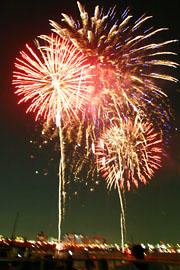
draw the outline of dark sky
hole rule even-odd
[[[35,128],[34,115],[26,115],[25,110],[25,105],[17,105],[18,100],[14,93],[14,89],[11,83],[13,64],[20,50],[24,49],[26,43],[31,44],[38,35],[50,33],[49,18],[60,22],[60,12],[71,14],[77,19],[79,15],[75,0],[57,1],[23,1],[3,0],[3,7],[0,18],[1,40],[1,58],[0,117],[1,129],[0,136],[1,140],[0,197],[0,234],[11,237],[13,225],[17,212],[20,212],[16,233],[29,239],[35,238],[37,232],[42,231],[53,237],[57,237],[57,201],[58,179],[57,175],[58,165],[58,157],[49,166],[48,157],[53,155],[53,149],[43,151],[37,150],[37,146],[28,143],[32,139],[39,140],[40,136]],[[180,199],[180,147],[178,130],[180,130],[179,110],[180,94],[176,92],[180,87],[179,83],[169,88],[171,104],[175,112],[177,132],[173,134],[173,139],[171,143],[168,158],[163,169],[158,172],[146,186],[142,186],[137,190],[126,192],[126,205],[127,237],[128,241],[156,243],[161,240],[176,243],[180,239],[179,235],[180,219],[179,211]],[[120,241],[120,209],[117,191],[107,192],[104,182],[95,187],[93,183],[89,182],[87,188],[85,183],[72,183],[68,185],[67,190],[66,212],[62,227],[63,233],[70,232],[84,233],[90,236],[101,234],[111,242]],[[134,0],[124,1],[117,1],[117,11],[130,5],[134,14],[138,17],[145,12],[154,16],[153,23],[157,27],[169,27],[169,37],[173,39],[180,39],[180,22],[179,18],[180,0],[167,1],[159,0],[146,1],[142,0]],[[87,10],[93,10],[94,6],[98,4],[107,8],[115,4],[113,0],[99,1],[90,0],[86,5]],[[179,43],[175,48],[180,56]],[[35,153],[35,159],[30,159],[31,153]],[[43,175],[44,170],[48,170],[48,176]],[[90,188],[94,188],[94,192],[90,192]],[[75,190],[79,193],[74,195]],[[39,173],[35,174],[38,169]]]

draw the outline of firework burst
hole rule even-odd
[[[60,242],[61,234],[62,210],[64,211],[65,197],[65,172],[63,130],[67,122],[74,118],[78,118],[78,114],[82,109],[87,100],[86,98],[88,90],[88,80],[89,76],[88,72],[90,68],[86,62],[86,58],[70,41],[57,37],[40,36],[41,38],[46,44],[42,46],[37,40],[37,46],[40,57],[26,44],[30,56],[22,50],[21,55],[22,59],[16,59],[15,67],[19,71],[14,71],[13,78],[14,76],[13,83],[17,90],[14,92],[18,95],[23,95],[23,97],[18,103],[32,101],[26,112],[37,111],[36,120],[41,117],[45,119],[47,124],[53,121],[58,128],[59,134],[60,153],[59,174],[59,213],[58,236]],[[63,197],[63,204],[61,201],[61,197]]]
[[[155,170],[161,167],[162,146],[161,148],[162,140],[157,132],[156,134],[151,124],[144,123],[139,121],[136,116],[135,121],[131,120],[126,121],[124,120],[119,121],[119,123],[115,122],[106,132],[102,134],[97,144],[96,153],[98,161],[99,169],[103,174],[106,179],[108,187],[111,189],[113,185],[122,189],[123,189],[126,185],[129,191],[132,183],[138,188],[139,184],[138,183],[139,181],[145,184],[147,183],[147,179],[151,179],[154,174]]]
[[[83,51],[87,56],[89,61],[94,68],[94,72],[96,76],[93,98],[97,101],[102,102],[103,98],[106,99],[108,94],[111,101],[122,108],[119,112],[129,109],[134,111],[142,116],[143,112],[146,118],[147,116],[146,105],[148,101],[152,107],[158,105],[159,96],[166,95],[158,85],[157,80],[162,79],[176,82],[178,80],[168,74],[160,73],[159,67],[166,67],[171,67],[175,68],[179,65],[171,60],[163,58],[175,55],[175,53],[166,50],[166,47],[177,40],[170,40],[157,43],[154,36],[167,28],[154,29],[148,26],[144,26],[153,16],[143,15],[135,21],[128,8],[123,12],[120,19],[116,17],[115,9],[111,7],[105,15],[104,11],[96,5],[94,16],[90,17],[81,4],[77,1],[80,14],[80,21],[76,21],[70,16],[63,14],[62,26],[53,21],[50,21],[54,31],[59,35],[63,37],[68,37],[74,43],[76,47]],[[156,95],[158,101],[154,100]],[[101,95],[101,100],[98,99]]]
[[[81,110],[85,102],[87,102],[86,98],[88,89],[87,88],[88,73],[89,65],[86,64],[86,58],[73,44],[66,40],[58,37],[53,37],[49,38],[45,35],[40,38],[46,41],[46,45],[42,46],[37,42],[38,51],[40,55],[40,57],[27,45],[26,45],[29,55],[25,51],[20,52],[21,56],[21,59],[17,58],[16,61],[15,66],[17,70],[13,72],[13,83],[17,90],[14,92],[19,96],[23,96],[19,103],[31,101],[31,103],[26,112],[33,112],[37,111],[36,120],[42,116],[48,122],[52,120],[57,123],[61,117],[61,119],[66,117],[67,121],[72,115],[77,117],[78,110]]]

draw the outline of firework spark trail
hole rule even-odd
[[[94,154],[95,152],[95,143],[101,131],[105,130],[105,129],[111,125],[111,121],[106,113],[107,113],[107,108],[102,106],[102,111],[93,113],[92,108],[88,107],[83,114],[81,121],[78,123],[72,123],[72,125],[67,127],[66,140],[68,144],[71,144],[71,147],[68,148],[68,155],[66,155],[67,159],[67,164],[70,164],[70,168],[67,168],[71,171],[70,175],[70,179],[72,175],[75,178],[80,178],[83,170],[83,178],[95,180],[97,177],[97,167]],[[96,121],[95,116],[99,118]],[[72,138],[74,139],[72,142]],[[73,159],[73,163],[71,162]]]
[[[122,247],[124,247],[124,240],[126,232],[126,227],[125,214],[123,202],[123,197],[120,191],[125,189],[125,183],[128,190],[130,190],[132,182],[138,189],[138,180],[146,185],[148,177],[150,180],[154,173],[154,171],[161,167],[161,161],[162,149],[161,147],[162,141],[158,133],[155,134],[151,124],[146,123],[139,121],[139,119],[136,115],[134,121],[129,119],[128,121],[120,119],[116,120],[108,130],[100,136],[96,146],[96,153],[98,166],[99,170],[105,178],[107,183],[107,187],[111,190],[112,186],[117,187],[122,212],[121,221],[121,233]]]
[[[62,207],[65,202],[65,191],[64,193],[65,184],[64,169],[65,171],[64,157],[63,136],[62,125],[70,122],[72,118],[78,118],[78,112],[82,110],[84,105],[87,101],[88,84],[89,78],[89,66],[86,62],[86,57],[71,43],[65,39],[55,37],[41,36],[40,38],[47,43],[42,46],[37,41],[37,46],[40,57],[27,45],[26,45],[29,55],[23,51],[21,53],[21,59],[16,59],[15,67],[19,70],[13,72],[13,83],[16,88],[15,94],[24,96],[18,103],[32,101],[26,112],[33,112],[37,111],[36,120],[41,117],[45,119],[48,125],[51,121],[55,122],[59,130],[60,148],[61,156],[59,166],[59,212],[58,239],[60,240],[61,235]],[[64,202],[61,201],[61,196],[63,196]]]

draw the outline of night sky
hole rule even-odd
[[[14,88],[11,83],[12,77],[13,64],[20,50],[24,50],[26,42],[31,45],[38,35],[50,33],[49,19],[60,22],[61,12],[70,14],[79,19],[79,13],[75,0],[69,0],[64,1],[52,0],[47,3],[38,0],[24,1],[3,0],[3,7],[0,18],[1,26],[1,59],[0,116],[1,129],[0,136],[1,141],[0,196],[0,233],[6,237],[11,236],[16,215],[19,211],[19,218],[16,231],[17,235],[25,236],[29,239],[34,239],[38,232],[43,231],[50,237],[57,237],[58,189],[58,155],[50,146],[43,150],[39,149],[37,144],[31,144],[30,140],[40,141],[41,126],[34,122],[35,115],[25,113],[26,104],[17,105],[18,99],[14,94]],[[180,84],[164,84],[168,91],[170,100],[176,119],[174,124],[177,129],[172,134],[168,155],[164,165],[146,186],[140,185],[139,189],[126,192],[126,205],[127,241],[156,243],[161,240],[176,243],[180,240],[179,234],[180,220],[179,208],[180,202],[180,111],[179,105],[180,101]],[[101,235],[111,242],[120,242],[120,208],[118,194],[115,189],[108,193],[104,182],[97,185],[89,181],[86,187],[85,181],[80,183],[71,183],[66,186],[67,192],[66,211],[62,227],[63,234],[73,232],[86,234],[91,237],[97,235]],[[153,15],[153,24],[156,28],[164,26],[170,29],[164,38],[180,39],[180,22],[179,18],[180,0],[173,0],[169,1],[157,0],[146,1],[142,0],[134,0],[124,1],[118,1],[117,10],[119,11],[127,6],[131,6],[133,14],[138,17],[145,12],[149,15]],[[107,8],[117,3],[110,0],[103,1],[83,0],[87,10],[92,10],[98,4]],[[179,43],[173,49],[180,55]],[[54,162],[49,162],[50,156],[54,156]],[[176,76],[180,79],[179,69]],[[160,36],[163,40],[163,31]],[[176,62],[180,62],[177,56]],[[34,159],[30,158],[34,154]],[[93,187],[94,191],[90,191]]]

